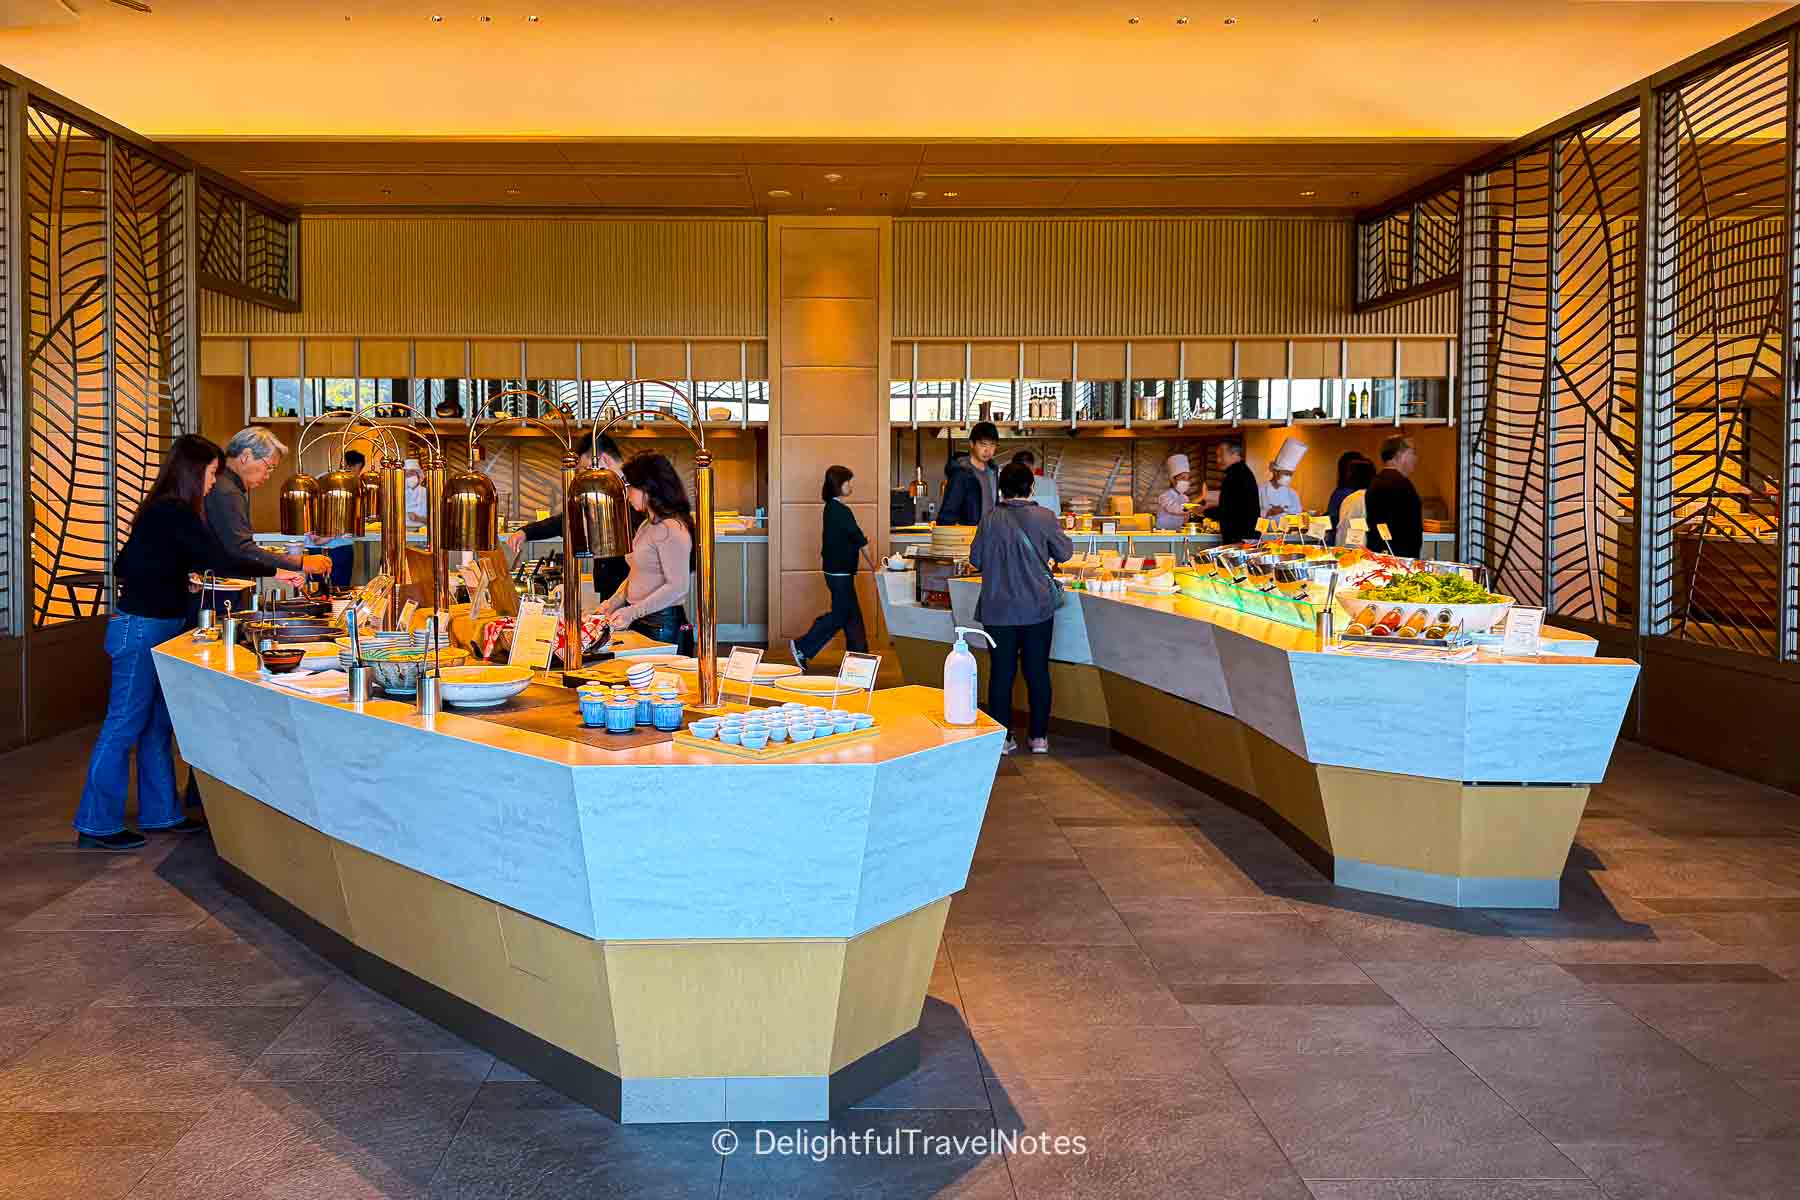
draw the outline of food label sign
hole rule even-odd
[[[841,664],[837,679],[837,689],[843,692],[860,691],[865,693],[865,712],[872,706],[872,695],[875,688],[882,656],[847,651]],[[835,694],[831,706],[835,708],[836,700]]]
[[[508,658],[509,665],[525,665],[548,670],[551,656],[555,648],[558,618],[546,612],[546,604],[542,598],[527,598],[520,601],[519,612],[515,620],[511,647]]]
[[[1515,606],[1509,610],[1502,626],[1502,640],[1500,651],[1504,656],[1535,656],[1540,653],[1539,638],[1545,615],[1545,609]]]

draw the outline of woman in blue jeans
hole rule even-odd
[[[108,710],[94,747],[74,824],[80,847],[125,852],[143,847],[146,839],[123,824],[133,750],[137,756],[139,828],[158,832],[189,833],[205,830],[204,822],[184,818],[175,786],[170,716],[157,678],[152,649],[180,633],[187,625],[190,573],[213,569],[267,576],[279,573],[271,566],[222,559],[224,553],[204,523],[202,505],[225,459],[218,445],[202,437],[186,434],[175,440],[159,476],[135,516],[130,535],[114,563],[119,593],[103,644],[113,664]]]
[[[1065,562],[1073,556],[1072,540],[1060,529],[1056,515],[1031,499],[1036,476],[1030,467],[1015,461],[1001,471],[998,483],[999,503],[982,519],[970,549],[970,562],[982,573],[975,615],[994,643],[990,656],[988,713],[1005,727],[1011,724],[1014,679],[1022,670],[1028,692],[1030,749],[1035,755],[1049,752],[1048,729],[1053,700],[1049,656],[1058,597],[1051,583],[1049,562]],[[1010,753],[1018,747],[1009,730],[1002,752]]]

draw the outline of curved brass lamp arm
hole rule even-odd
[[[612,388],[597,410],[594,420],[592,461],[597,462],[599,439],[618,421],[648,416],[658,420],[665,420],[681,428],[700,449],[705,449],[704,427],[693,400],[682,388],[667,380],[645,378],[623,381]],[[691,420],[685,421],[669,412],[643,405],[628,409],[619,405],[613,416],[602,423],[609,408],[615,408],[614,400],[621,390],[651,382],[667,389],[687,404]]]
[[[384,450],[395,448],[387,427],[372,424],[358,425],[367,409],[356,410],[349,418],[341,419],[341,426],[333,414],[322,413],[302,424],[294,456],[297,463],[310,446],[336,433],[340,439],[340,458],[343,451],[348,448],[350,432],[360,427],[373,430],[378,440],[385,438]],[[334,425],[316,438],[309,440],[309,434],[315,426],[329,417],[334,417]]]

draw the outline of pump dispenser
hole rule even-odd
[[[948,725],[972,725],[977,718],[978,671],[976,661],[965,640],[965,635],[977,635],[986,641],[991,649],[994,645],[993,639],[982,630],[962,627],[955,627],[957,638],[945,662],[943,687],[944,695],[944,719]]]

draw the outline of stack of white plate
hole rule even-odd
[[[977,526],[951,526],[939,525],[933,527],[931,534],[930,550],[933,556],[966,559],[977,530]]]

